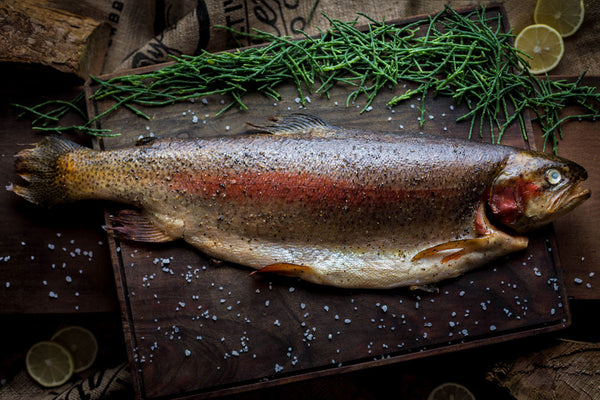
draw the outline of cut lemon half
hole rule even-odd
[[[78,326],[70,326],[60,330],[53,335],[51,340],[60,344],[66,348],[72,355],[74,363],[74,372],[80,372],[85,370],[93,364],[96,358],[98,350],[98,346],[97,341],[92,332],[85,328]]]
[[[58,343],[50,341],[44,341],[34,344],[28,351],[26,357],[26,367],[29,374],[34,380],[43,386],[48,387],[54,387],[59,386],[67,382],[71,377],[74,371],[74,366],[73,359],[68,350]]]
[[[564,51],[564,46],[562,38],[556,30],[544,24],[535,24],[525,28],[520,32],[515,41],[515,47],[533,58],[527,60],[530,65],[529,69],[531,73],[536,74],[544,73],[549,71],[556,67],[562,58]]]
[[[460,384],[453,382],[447,382],[438,386],[432,390],[427,399],[428,400],[476,400],[475,396],[473,395],[471,391],[464,386]]]
[[[553,28],[563,37],[567,37],[575,33],[579,28],[583,22],[584,18],[584,7],[583,0],[537,0],[536,7],[534,13],[534,20],[536,24],[545,24]]]

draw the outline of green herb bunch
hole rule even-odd
[[[451,96],[459,104],[467,104],[468,112],[457,119],[469,122],[469,139],[475,131],[482,135],[484,130],[489,130],[493,141],[499,142],[508,126],[518,121],[526,139],[526,132],[522,112],[531,109],[543,128],[545,140],[552,143],[555,152],[562,133],[560,126],[567,118],[600,117],[599,105],[600,95],[591,87],[581,86],[581,79],[571,83],[532,76],[527,69],[527,57],[512,46],[514,35],[502,32],[501,14],[490,17],[483,7],[463,16],[449,7],[437,15],[402,26],[375,21],[364,15],[372,23],[365,29],[359,29],[356,22],[344,22],[328,18],[331,27],[316,37],[305,35],[302,40],[276,36],[259,30],[252,34],[232,33],[236,35],[250,36],[253,41],[265,42],[265,45],[218,53],[204,52],[196,56],[173,57],[175,62],[151,73],[120,76],[106,80],[91,77],[98,87],[92,95],[92,100],[111,99],[114,105],[82,126],[68,127],[50,126],[74,106],[68,103],[60,104],[44,103],[34,107],[18,106],[36,116],[33,129],[62,131],[68,129],[75,129],[94,135],[110,135],[106,130],[93,128],[94,123],[120,107],[126,107],[142,118],[149,118],[136,106],[162,106],[214,94],[229,95],[231,100],[220,113],[236,106],[247,110],[242,98],[247,93],[256,91],[277,100],[280,96],[277,90],[281,84],[295,82],[301,102],[305,101],[305,93],[328,95],[335,85],[351,85],[354,89],[347,98],[347,104],[364,95],[366,101],[363,111],[368,109],[382,88],[410,82],[414,88],[388,100],[389,107],[414,97],[421,97],[421,125],[425,120],[425,99],[429,96]],[[585,114],[560,118],[559,111],[573,102],[585,108]]]

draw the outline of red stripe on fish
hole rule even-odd
[[[300,202],[304,204],[321,205],[363,206],[370,205],[388,205],[411,199],[431,199],[441,195],[452,196],[453,188],[404,189],[391,187],[384,185],[361,185],[347,179],[333,178],[323,175],[317,175],[304,173],[272,172],[237,173],[230,175],[221,171],[220,175],[208,173],[198,173],[193,175],[183,172],[175,174],[169,183],[170,190],[182,193],[187,192],[201,195],[206,198],[225,198],[231,201],[259,201],[280,200],[290,203]]]

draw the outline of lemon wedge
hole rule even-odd
[[[464,386],[460,384],[453,382],[447,382],[438,386],[432,390],[426,400],[476,400],[475,396],[473,395],[471,391]]]
[[[579,28],[583,22],[584,18],[584,7],[583,0],[537,0],[536,7],[534,13],[534,20],[536,24],[545,24],[553,28],[563,37],[567,37],[573,35]]]
[[[30,348],[26,355],[26,367],[29,374],[34,380],[43,386],[48,387],[54,387],[59,386],[67,382],[71,377],[74,372],[74,366],[73,359],[68,350],[58,343],[50,341],[43,341],[35,344]]]
[[[68,350],[73,357],[74,365],[74,372],[77,373],[85,370],[93,364],[96,358],[98,351],[98,346],[97,341],[92,332],[87,329],[80,326],[69,326],[60,330],[53,335],[51,339],[52,341],[60,344]]]
[[[534,74],[539,74],[547,72],[556,67],[562,58],[564,51],[564,44],[561,36],[556,30],[549,26],[542,24],[535,24],[525,28],[520,32],[515,41],[515,47],[533,58],[528,59],[530,66],[529,71]]]

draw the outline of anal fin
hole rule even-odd
[[[175,239],[158,228],[142,212],[135,210],[125,209],[118,212],[110,217],[111,226],[105,226],[104,229],[115,234],[122,239],[136,241],[158,243],[171,241]]]
[[[311,272],[312,268],[308,266],[301,265],[290,263],[277,263],[268,265],[258,270],[252,272],[250,275],[268,273],[274,273],[287,276],[296,277],[300,277],[305,274]]]

